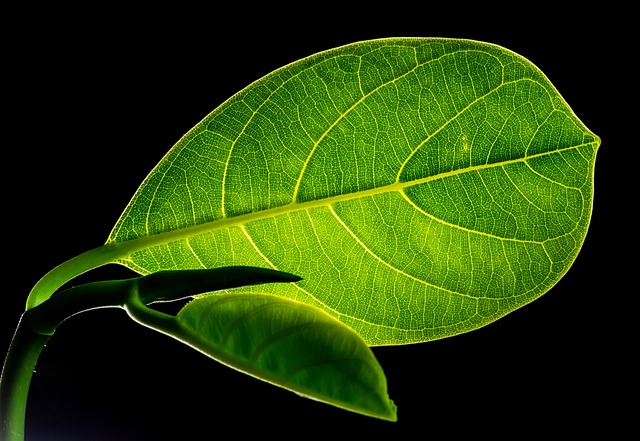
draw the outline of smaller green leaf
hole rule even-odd
[[[235,369],[307,397],[366,415],[396,422],[396,407],[388,397],[386,379],[383,371],[372,352],[360,335],[347,326],[316,307],[293,300],[269,294],[234,291],[223,294],[203,294],[220,290],[272,282],[294,282],[300,280],[298,276],[269,269],[249,267],[228,267],[224,268],[174,271],[164,271],[133,279],[88,287],[94,293],[106,292],[110,306],[121,304],[138,323],[172,337]],[[175,316],[152,309],[146,305],[159,301],[170,301],[197,295],[202,295],[189,303]],[[52,303],[55,296],[41,306]],[[79,296],[60,296],[71,299]]]
[[[258,378],[314,399],[365,415],[392,421],[396,420],[396,407],[388,397],[386,379],[383,371],[371,350],[360,336],[348,327],[319,309],[296,301],[267,294],[230,293],[230,294],[206,296],[196,299],[184,307],[176,316],[179,326],[175,336],[222,363]]]

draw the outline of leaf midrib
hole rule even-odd
[[[397,181],[383,186],[323,198],[304,202],[295,202],[245,214],[229,217],[220,218],[215,220],[160,233],[139,237],[121,242],[109,242],[105,245],[121,248],[123,253],[130,253],[153,246],[162,245],[178,240],[185,240],[203,234],[226,228],[243,226],[250,222],[274,217],[299,211],[330,206],[336,203],[369,197],[392,192],[400,192],[409,187],[470,172],[477,171],[519,163],[524,163],[532,159],[544,156],[556,154],[596,144],[596,141],[585,143],[556,150],[504,161],[467,167],[413,180],[401,182]],[[470,230],[454,224],[446,224],[452,227],[461,229],[465,231],[485,235],[489,234],[480,231]],[[494,236],[501,240],[508,240],[523,242],[523,240]]]
[[[270,102],[268,98],[254,111],[234,140],[228,154],[223,175],[221,202],[223,217],[215,220],[156,234],[152,234],[121,242],[113,242],[113,244],[129,244],[132,251],[152,245],[161,245],[177,240],[181,240],[220,229],[244,225],[252,221],[333,204],[339,202],[395,191],[400,191],[406,187],[423,183],[437,179],[491,167],[498,167],[517,162],[522,162],[535,157],[581,146],[576,146],[512,160],[473,166],[410,181],[400,182],[403,170],[409,161],[422,146],[476,104],[509,84],[527,80],[545,86],[530,77],[504,82],[504,73],[499,84],[482,95],[475,98],[431,134],[412,150],[399,169],[395,182],[384,186],[303,202],[296,202],[301,183],[308,165],[319,145],[328,133],[351,112],[373,95],[423,66],[441,61],[443,58],[453,56],[462,52],[477,52],[487,55],[492,54],[481,50],[473,49],[448,52],[436,58],[420,63],[416,61],[416,65],[402,74],[375,87],[355,102],[332,123],[314,143],[314,145],[306,159],[296,182],[291,203],[259,211],[231,217],[227,217],[225,200],[226,172],[236,144],[264,103]],[[436,219],[452,227],[504,240],[522,241],[517,239],[501,237],[468,229]],[[271,97],[286,84],[306,70],[302,69],[270,93]],[[255,83],[256,86],[271,77],[267,76]]]

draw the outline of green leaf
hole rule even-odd
[[[386,379],[382,370],[371,350],[358,334],[342,323],[315,307],[272,295],[252,293],[233,293],[200,297],[187,304],[175,318],[163,315],[159,321],[155,312],[144,308],[141,304],[128,306],[132,316],[144,324],[161,331],[240,371],[311,398],[366,415],[396,422],[396,407],[388,397]]]
[[[583,244],[591,216],[594,164],[600,140],[583,125],[542,72],[524,58],[504,48],[474,41],[424,38],[400,38],[360,42],[313,55],[275,71],[230,98],[184,136],[148,176],[113,229],[107,243],[117,261],[143,274],[162,270],[243,265],[271,268],[299,275],[304,281],[259,289],[315,305],[355,329],[371,345],[419,342],[455,335],[487,324],[546,293],[568,270]]]

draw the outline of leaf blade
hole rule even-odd
[[[396,407],[387,395],[386,378],[374,355],[362,339],[348,327],[316,308],[294,301],[270,295],[236,293],[231,294],[211,295],[198,298],[187,305],[179,312],[176,318],[182,330],[178,336],[209,356],[245,373],[308,397],[362,414],[392,421],[396,420]]]
[[[359,43],[321,53],[280,69],[229,99],[180,140],[144,183],[112,232],[107,244],[145,243],[120,262],[143,273],[168,269],[246,265],[261,266],[299,274],[305,280],[290,286],[269,286],[269,292],[319,306],[358,331],[369,344],[397,344],[443,338],[483,326],[545,293],[570,267],[586,235],[591,212],[594,162],[599,139],[585,128],[540,70],[521,57],[494,45],[460,40],[424,39],[391,39]]]

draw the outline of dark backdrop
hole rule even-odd
[[[398,423],[381,422],[310,401],[233,371],[174,341],[134,324],[121,310],[100,310],[77,316],[62,325],[43,352],[32,382],[27,419],[27,440],[116,440],[207,439],[231,434],[292,439],[316,435],[337,438],[376,436],[381,439],[487,437],[517,439],[522,435],[580,434],[619,430],[627,420],[617,404],[627,388],[625,351],[614,348],[623,335],[624,279],[611,235],[616,229],[617,170],[612,167],[624,146],[616,124],[616,102],[629,68],[614,57],[621,44],[605,10],[560,16],[553,9],[530,12],[454,9],[438,13],[428,8],[395,13],[392,7],[369,19],[361,11],[311,18],[318,5],[308,5],[308,12],[244,7],[237,11],[147,11],[133,16],[130,11],[24,11],[14,17],[16,26],[5,38],[2,178],[4,247],[3,290],[0,300],[0,352],[5,353],[29,290],[45,272],[64,261],[103,242],[141,181],[179,137],[232,94],[278,67],[319,51],[360,40],[401,35],[469,38],[499,44],[521,54],[542,69],[584,123],[603,139],[596,167],[595,207],[591,227],[582,251],[569,273],[544,297],[485,328],[461,336],[425,344],[374,349],[388,377],[390,394],[400,408]],[[123,268],[103,268],[81,278],[86,281],[131,275]]]

